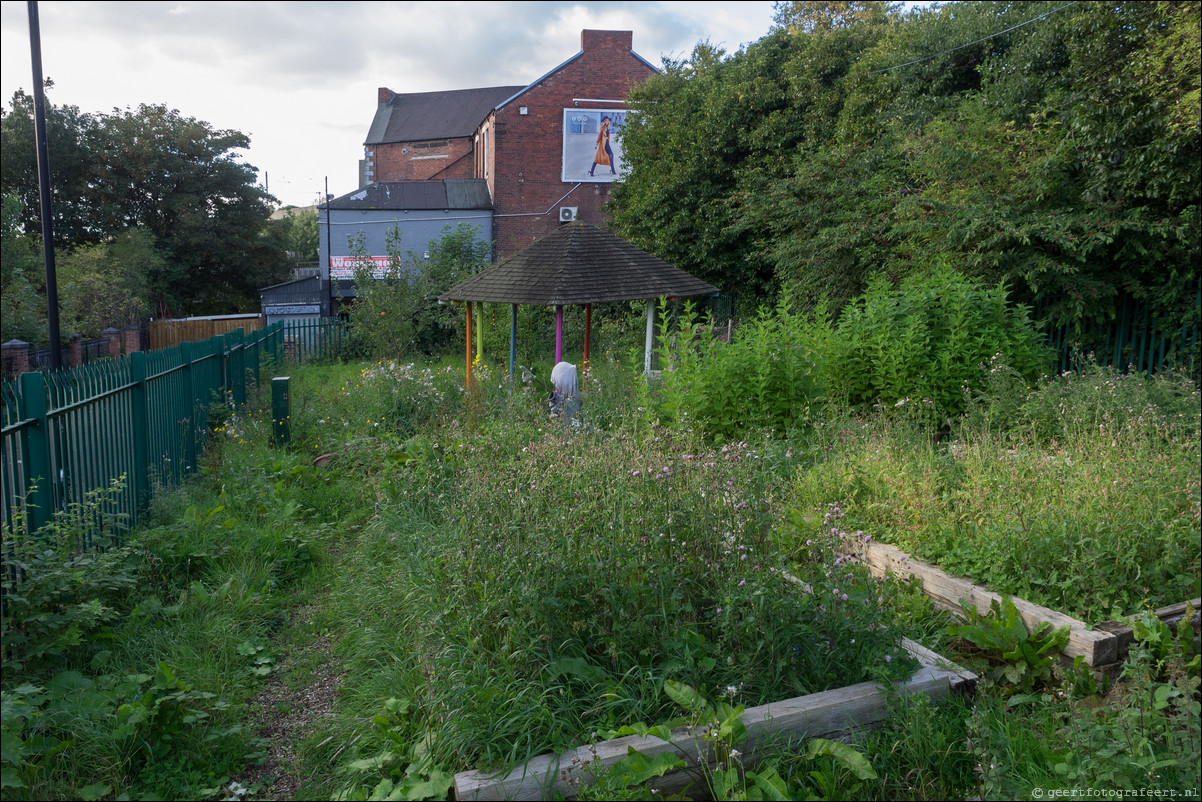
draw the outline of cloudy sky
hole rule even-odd
[[[696,43],[707,40],[732,52],[769,32],[773,2],[71,2],[44,0],[39,3],[43,73],[55,82],[48,101],[94,113],[159,102],[221,129],[235,129],[250,135],[251,147],[243,156],[282,204],[307,205],[320,195],[325,175],[332,193],[341,194],[356,189],[358,164],[380,85],[403,93],[530,83],[579,51],[582,28],[632,30],[635,51],[653,64],[687,55]],[[6,107],[16,89],[32,90],[27,3],[5,0],[0,5],[0,98]]]

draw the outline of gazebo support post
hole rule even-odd
[[[516,356],[516,334],[518,305],[515,302],[511,307],[510,349],[509,354],[509,369],[510,381],[513,382]]]
[[[557,364],[562,361],[563,351],[563,306],[559,304],[556,308],[555,354],[555,363]]]
[[[592,308],[592,304],[588,303],[585,307],[584,351],[583,356],[583,373],[587,376],[589,367],[590,351],[591,316]]]
[[[466,316],[466,366],[465,387],[470,390],[472,383],[472,302],[465,302]]]
[[[483,357],[483,347],[482,349],[483,337],[484,309],[484,301],[477,302],[476,313],[476,358],[482,361]]]
[[[656,301],[655,298],[648,300],[646,310],[645,358],[644,363],[644,374],[650,374],[652,365],[652,351],[654,335],[654,322]]]

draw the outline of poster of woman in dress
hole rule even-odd
[[[569,108],[564,110],[562,180],[574,182],[609,182],[620,180],[622,171],[621,129],[626,117],[626,111]]]

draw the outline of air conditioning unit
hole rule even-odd
[[[578,207],[569,207],[565,206],[560,208],[559,213],[559,222],[572,222],[576,220],[578,213]]]

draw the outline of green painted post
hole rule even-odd
[[[273,444],[277,446],[289,444],[290,439],[290,396],[289,391],[290,377],[274,377],[272,381],[272,426]]]
[[[182,385],[181,392],[186,408],[186,422],[187,429],[184,440],[184,470],[189,472],[195,470],[198,446],[197,442],[199,423],[196,419],[199,414],[199,407],[197,403],[193,370],[193,355],[191,342],[182,342],[180,346],[181,371],[182,375],[181,379]]]
[[[43,375],[39,372],[28,372],[20,375],[21,392],[19,398],[19,414],[22,420],[34,419],[36,423],[21,430],[25,487],[30,490],[26,510],[26,531],[31,534],[50,521],[54,507],[51,474],[50,442],[47,415],[47,394]]]
[[[135,514],[145,508],[149,501],[149,436],[146,379],[146,352],[135,352],[130,354],[130,392],[131,424],[133,455],[133,483]]]
[[[239,329],[232,333],[233,344],[231,348],[231,366],[234,373],[232,380],[232,387],[234,394],[234,403],[239,407],[245,403],[246,395],[245,345],[243,341],[242,330]]]

